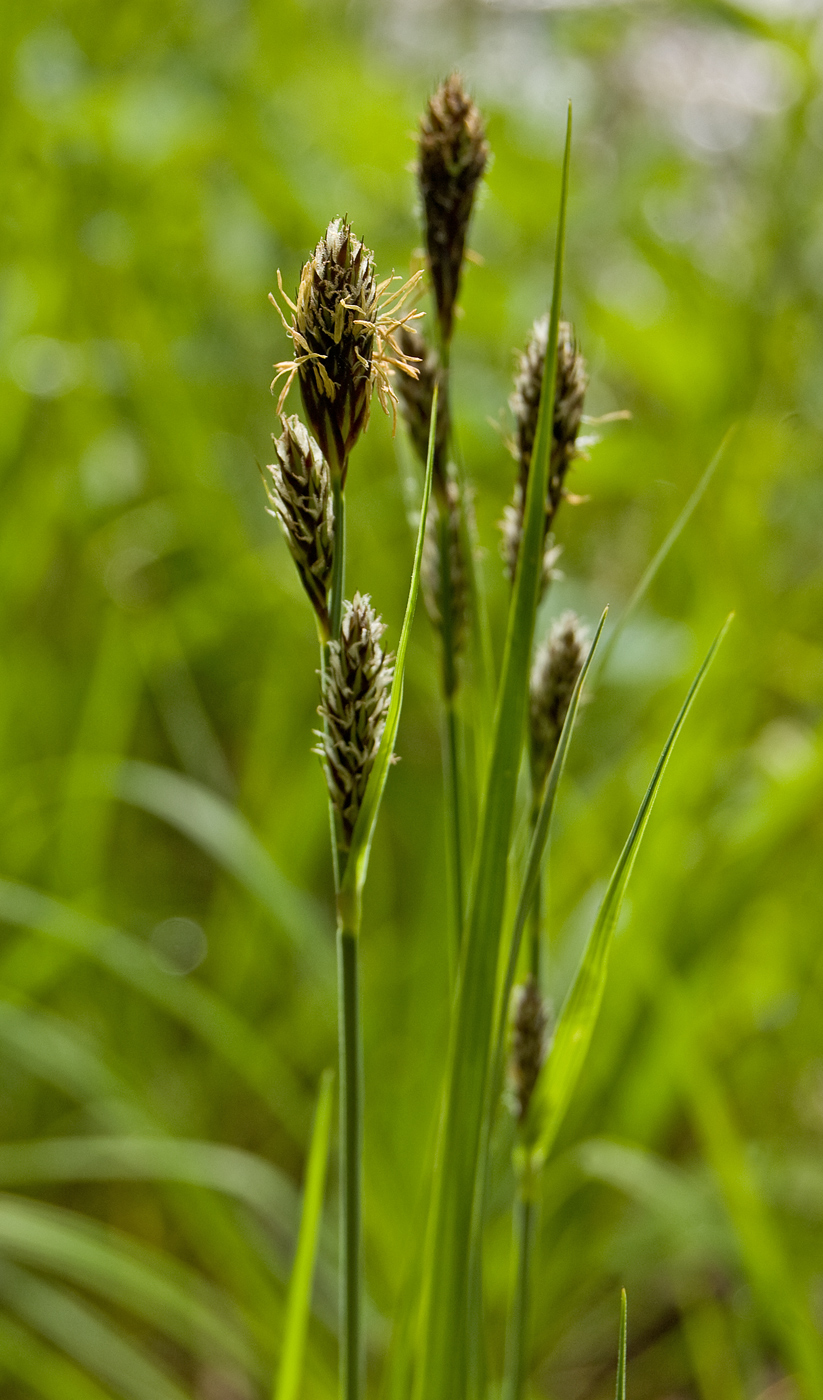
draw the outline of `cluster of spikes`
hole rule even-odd
[[[385,628],[365,595],[338,606],[339,628],[333,627],[332,596],[336,548],[342,547],[342,498],[350,455],[367,424],[374,391],[383,409],[394,417],[397,398],[392,374],[415,379],[419,369],[400,343],[420,313],[402,310],[423,275],[419,273],[397,289],[395,276],[378,282],[372,252],[354,234],[346,219],[333,219],[302,269],[295,301],[286,295],[279,272],[278,285],[289,319],[273,295],[269,294],[293,347],[293,358],[276,364],[272,392],[282,379],[277,406],[283,432],[274,440],[276,458],[263,475],[272,513],[278,520],[316,617],[319,635],[325,649],[320,710],[324,725],[317,751],[323,760],[341,852],[347,851],[385,723],[393,673],[392,659],[379,644]],[[308,427],[296,416],[284,415],[286,396],[297,380]]]
[[[393,677],[393,657],[381,648],[384,625],[365,594],[343,604],[339,631],[334,635],[330,603],[338,531],[334,503],[342,499],[350,454],[368,423],[372,394],[393,418],[399,405],[415,455],[426,464],[434,393],[438,389],[438,415],[434,438],[433,489],[424,549],[422,582],[427,611],[443,645],[443,694],[450,704],[459,684],[459,663],[468,635],[472,590],[470,584],[471,501],[450,456],[449,357],[472,210],[489,157],[482,116],[455,73],[434,92],[420,120],[416,172],[425,239],[427,270],[435,307],[435,337],[428,340],[414,324],[422,313],[403,310],[422,273],[393,291],[394,277],[378,282],[372,252],[354,235],[347,221],[334,218],[302,269],[295,300],[289,299],[277,274],[284,309],[270,296],[293,347],[292,357],[277,364],[272,389],[282,380],[277,407],[282,429],[266,480],[271,512],[278,520],[316,616],[324,653],[320,714],[324,723],[315,750],[323,761],[341,853],[349,847],[386,720]],[[588,646],[587,634],[573,613],[564,614],[537,650],[531,675],[529,705],[529,753],[533,800],[539,803]],[[516,425],[510,446],[518,467],[512,498],[501,522],[501,552],[508,578],[515,578],[547,351],[548,316],[536,321],[518,362],[510,404]],[[576,458],[588,375],[570,324],[560,322],[552,444],[545,508],[543,590],[555,574],[554,521],[566,491],[566,478]],[[513,997],[509,1071],[512,1111],[522,1123],[546,1052],[548,1015],[536,977],[532,973]],[[283,412],[287,395],[296,379],[308,425]]]

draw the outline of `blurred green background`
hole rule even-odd
[[[731,422],[740,424],[705,498],[625,634],[577,732],[556,825],[547,914],[556,1005],[690,675],[729,610],[738,616],[672,763],[631,888],[594,1049],[545,1186],[530,1384],[536,1397],[598,1398],[612,1389],[619,1285],[629,1289],[631,1396],[791,1397],[790,1371],[823,1367],[823,804],[820,723],[823,700],[823,27],[817,2],[563,4],[419,0],[192,0],[188,3],[4,0],[2,51],[0,346],[0,921],[0,1395],[68,1400],[252,1400],[271,1389],[317,1079],[336,1056],[331,880],[323,776],[310,750],[317,695],[314,623],[259,482],[276,416],[267,385],[288,344],[266,297],[281,267],[287,291],[330,217],[346,213],[385,274],[406,271],[420,241],[410,166],[417,115],[434,84],[458,65],[487,116],[494,161],[474,223],[453,365],[458,437],[475,500],[496,647],[501,645],[507,597],[494,529],[514,479],[505,443],[513,354],[548,299],[565,102],[574,99],[575,133],[565,306],[591,368],[590,414],[629,409],[576,469],[573,488],[590,500],[560,513],[564,579],[550,590],[539,629],[570,605],[594,622],[607,601],[618,614]],[[366,1110],[366,1256],[373,1393],[389,1394],[390,1320],[407,1285],[445,1049],[448,977],[436,653],[422,608],[414,630],[399,745],[372,860],[363,935]],[[349,586],[370,592],[396,644],[412,557],[409,447],[377,410],[349,473]],[[502,1131],[490,1208],[487,1332],[490,1378],[499,1378],[509,1261],[510,1147]],[[329,1396],[335,1387],[334,1178],[315,1297],[305,1395]]]

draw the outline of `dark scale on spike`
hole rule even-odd
[[[554,625],[549,636],[538,647],[530,678],[529,741],[533,788],[536,794],[541,792],[553,760],[574,689],[585,661],[589,646],[588,633],[573,612],[566,612]]]
[[[536,433],[548,336],[548,317],[543,317],[534,324],[528,344],[521,354],[510,405],[514,414],[516,429],[514,452],[518,465],[518,476],[511,504],[506,508],[501,526],[502,533],[501,550],[508,576],[513,580],[519,551],[529,474]],[[578,349],[570,324],[561,321],[558,334],[557,371],[553,420],[553,437],[546,502],[546,554],[543,583],[544,589],[550,580],[555,559],[551,534],[556,513],[563,498],[567,473],[578,452],[576,444],[582,418],[584,399],[588,381],[584,360]]]
[[[477,186],[486,168],[489,154],[482,117],[473,101],[464,90],[460,75],[455,73],[443,82],[431,98],[421,119],[418,149],[417,177],[423,205],[428,261],[437,308],[441,335],[444,345],[450,342],[468,227]]]
[[[509,1063],[509,1077],[514,1115],[518,1122],[524,1122],[545,1055],[548,1018],[545,1002],[533,977],[529,976],[525,983],[514,989],[512,1026]]]

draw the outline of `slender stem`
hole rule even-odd
[[[358,929],[347,927],[339,919],[337,937],[340,1148],[340,1400],[360,1400],[364,1368],[361,1331],[362,1293],[362,1056],[359,1010]],[[345,581],[346,527],[342,472],[333,478],[334,550],[330,605],[330,630],[333,640],[340,637]],[[337,825],[332,811],[332,850],[336,888],[338,892],[345,858],[339,849]],[[326,664],[325,654],[320,666]]]
[[[345,583],[346,530],[345,525],[345,499],[342,486],[342,473],[334,475],[333,482],[334,548],[330,603],[330,630],[332,639],[337,639],[340,634]]]
[[[452,911],[450,923],[449,955],[451,986],[455,986],[464,913],[463,889],[461,773],[455,697],[458,685],[454,599],[452,575],[452,548],[450,508],[444,494],[438,503],[437,547],[439,555],[439,607],[441,627],[441,680],[445,714],[445,721],[442,732],[442,747],[446,820],[446,843]]]
[[[536,1205],[524,1192],[519,1192],[514,1207],[513,1223],[514,1227],[515,1269],[514,1287],[507,1329],[505,1371],[503,1389],[503,1400],[521,1400],[526,1370],[526,1359],[531,1289],[531,1273]]]
[[[464,897],[462,855],[460,774],[457,723],[453,696],[445,699],[445,721],[443,739],[444,782],[446,815],[446,836],[452,911],[449,946],[451,984],[453,988],[456,979],[462,933],[464,910]]]
[[[533,979],[539,985],[540,977],[541,925],[542,903],[542,878],[538,876],[532,904],[529,911],[528,940],[528,968]],[[533,794],[531,821],[531,833],[533,837],[539,814],[540,804],[540,794]]]
[[[535,982],[539,985],[540,978],[541,908],[541,897],[542,881],[539,877],[529,915],[529,971]]]
[[[358,1400],[362,1391],[363,1353],[361,1332],[362,1292],[362,1187],[361,1170],[362,1148],[362,1065],[359,1016],[358,932],[338,926],[338,984],[340,1111],[340,1374],[341,1400]]]

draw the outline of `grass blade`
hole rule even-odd
[[[128,1126],[139,1131],[151,1130],[156,1124],[140,1103],[133,1087],[107,1063],[89,1038],[82,1035],[74,1024],[51,1013],[15,1004],[0,996],[0,1045],[5,1056],[13,1060],[36,1078],[57,1088],[60,1092],[84,1105],[89,1113],[108,1128]]]
[[[260,1095],[297,1142],[303,1134],[305,1120],[300,1105],[305,1096],[293,1072],[224,1001],[196,980],[169,977],[142,941],[114,927],[94,919],[30,887],[0,880],[0,918],[49,937],[91,960],[190,1029],[228,1063],[241,1078]]]
[[[626,1375],[627,1353],[627,1295],[624,1287],[621,1291],[621,1300],[618,1359],[616,1387],[616,1400],[626,1400]]]
[[[111,1400],[111,1392],[101,1387],[72,1362],[8,1316],[0,1314],[0,1378],[7,1380],[13,1376],[29,1391],[45,1400]]]
[[[538,423],[528,487],[522,539],[511,602],[489,768],[480,818],[447,1065],[441,1138],[434,1182],[422,1311],[421,1351],[416,1378],[416,1395],[427,1400],[463,1400],[468,1375],[468,1279],[473,1208],[494,1026],[496,978],[505,898],[507,864],[526,714],[530,660],[543,557],[545,503],[551,450],[572,118],[569,108],[561,190],[551,316]]]
[[[0,1198],[0,1254],[15,1261],[60,1275],[63,1279],[93,1292],[110,1304],[125,1308],[183,1347],[198,1354],[231,1358],[248,1375],[257,1373],[248,1339],[237,1325],[229,1297],[191,1269],[170,1256],[130,1238],[118,1230],[59,1207],[3,1194]]]
[[[713,457],[704,471],[674,523],[644,572],[628,601],[603,649],[598,670],[604,672],[615,646],[625,626],[642,601],[669,554],[685,528],[703,497],[728,446],[737,430],[737,425],[732,425],[726,433]]]
[[[669,1034],[677,1037],[678,1050],[671,1060],[697,1136],[719,1185],[758,1310],[806,1400],[820,1400],[823,1395],[823,1352],[818,1325],[811,1310],[807,1288],[772,1208],[764,1198],[722,1081],[696,1033],[694,1014],[678,980],[673,977],[659,952],[649,963],[646,973],[657,1006],[661,1006]]]
[[[434,387],[426,469],[417,539],[407,605],[397,651],[390,703],[382,736],[352,837],[350,850],[342,877],[338,904],[359,906],[367,871],[372,842],[380,805],[393,755],[402,705],[405,662],[419,588],[427,515],[432,483],[438,396],[438,386]],[[350,926],[359,928],[359,917]]]
[[[692,684],[661,754],[629,835],[617,863],[589,938],[575,979],[561,1013],[551,1051],[544,1067],[533,1101],[532,1114],[533,1135],[536,1145],[532,1150],[535,1167],[539,1167],[551,1151],[586,1057],[604,993],[612,934],[620,912],[625,891],[661,780],[674,746],[704,678],[731,621],[729,617],[711,647]]]
[[[98,765],[101,780],[118,799],[150,813],[179,830],[237,879],[271,914],[296,947],[331,972],[332,933],[320,905],[283,875],[244,816],[230,803],[200,783],[170,769],[136,760],[130,760],[113,765]]]
[[[79,1363],[126,1400],[189,1400],[184,1391],[169,1374],[150,1359],[140,1347],[123,1336],[105,1314],[69,1290],[57,1287],[6,1261],[0,1263],[0,1295],[21,1319]]]
[[[289,1178],[260,1157],[241,1149],[194,1139],[151,1136],[116,1136],[60,1137],[0,1145],[0,1186],[86,1181],[144,1181],[175,1182],[211,1190],[234,1198],[248,1206],[270,1226],[275,1237],[291,1243],[297,1208],[296,1192]]]
[[[322,1077],[307,1168],[304,1198],[296,1253],[289,1286],[282,1351],[276,1385],[274,1389],[274,1400],[298,1400],[311,1303],[312,1289],[322,1215],[332,1118],[334,1074],[328,1069]]]

